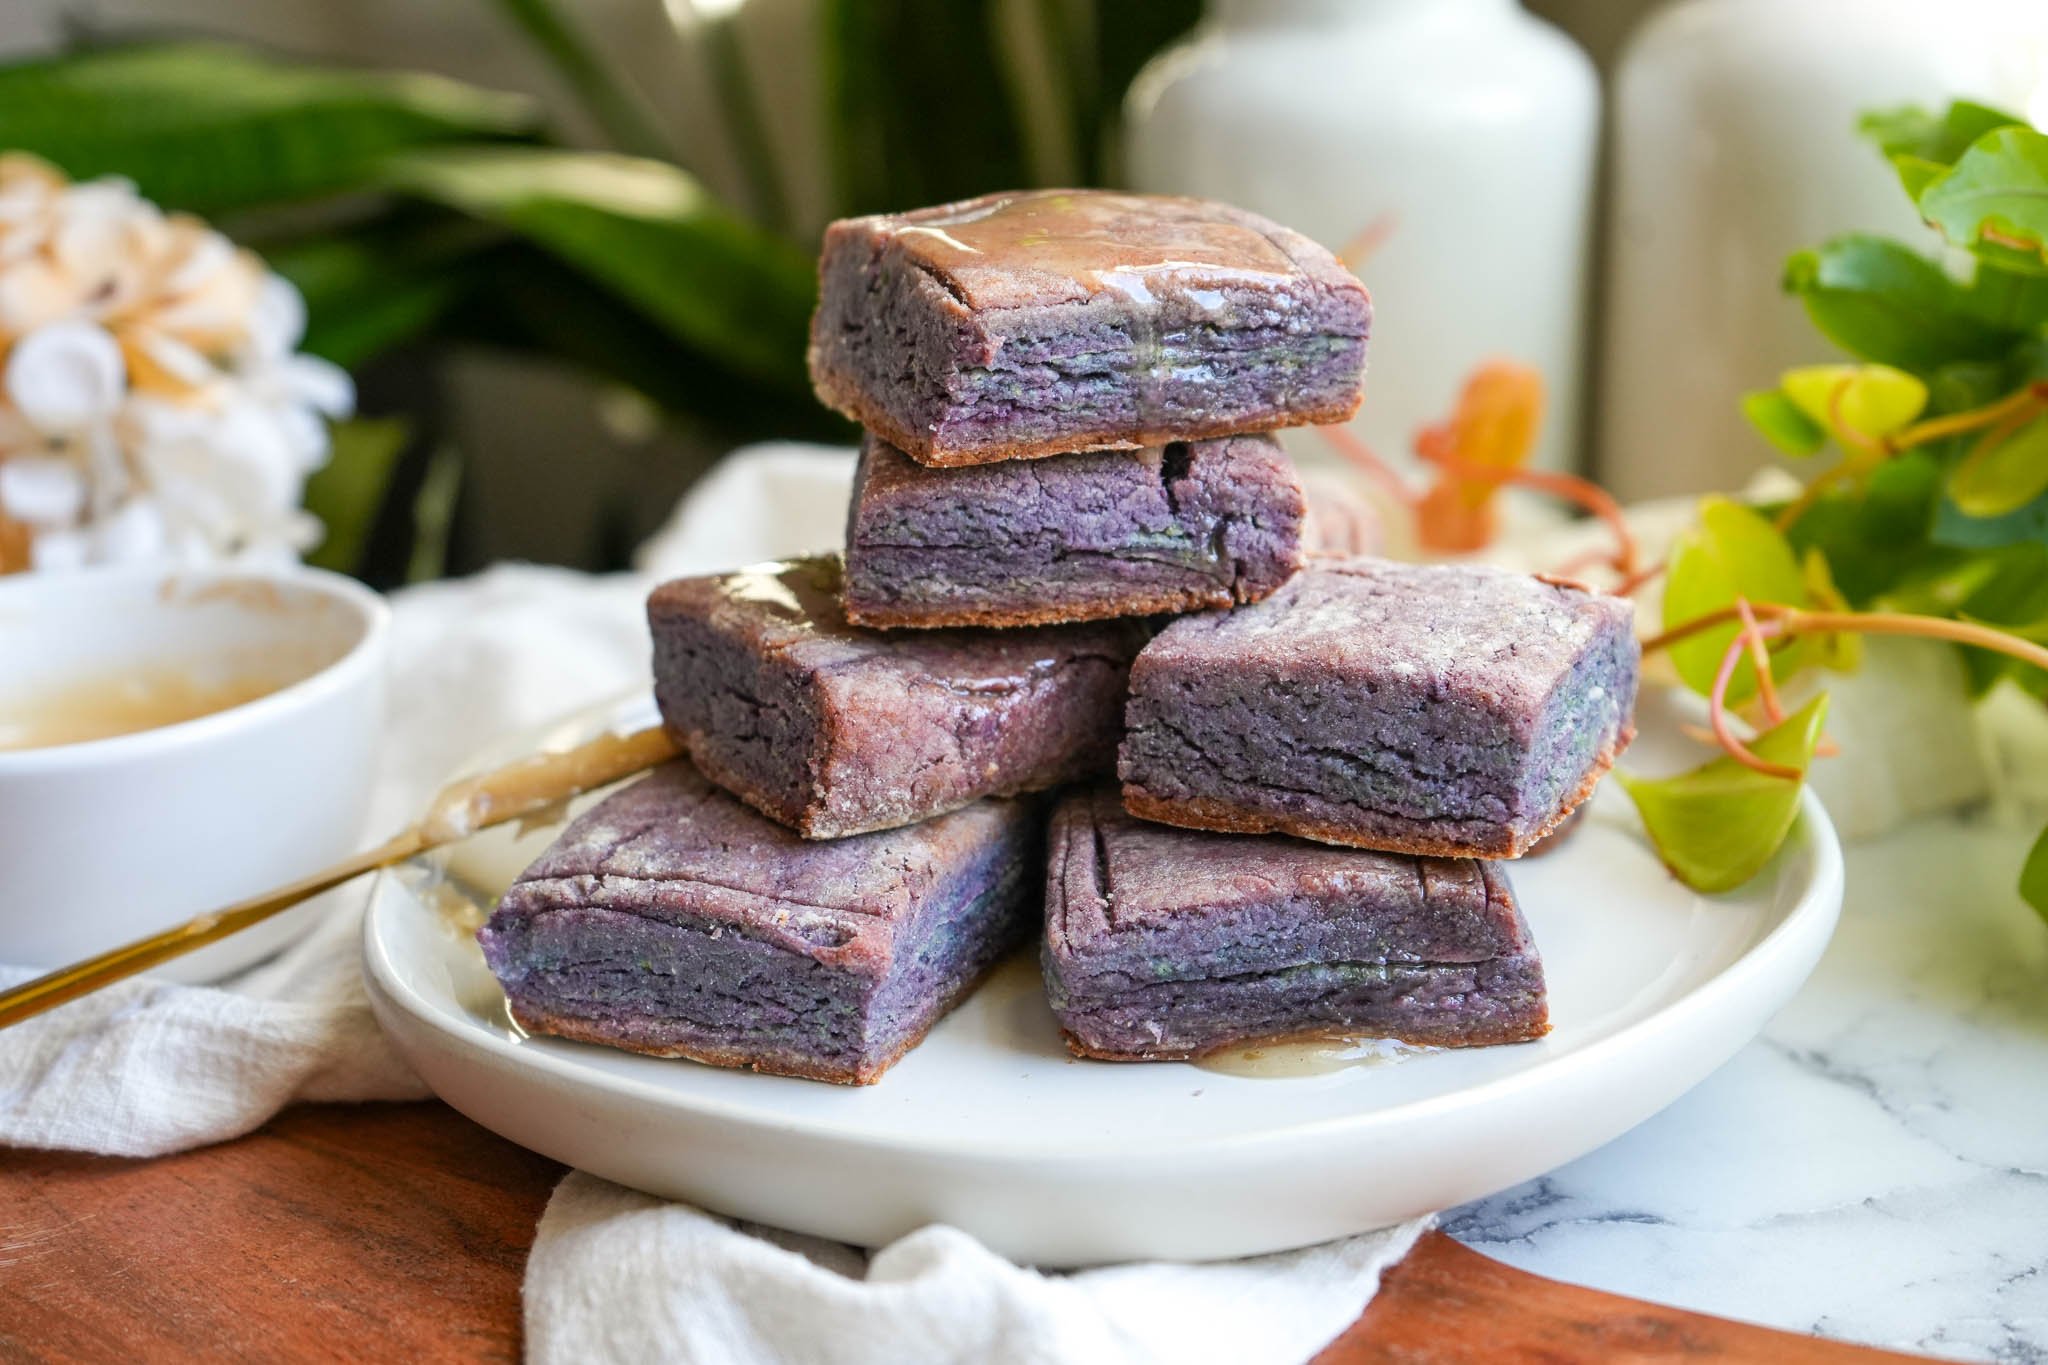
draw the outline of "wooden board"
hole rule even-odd
[[[152,1162],[0,1150],[0,1360],[25,1361],[372,1359],[406,1363],[519,1359],[519,1285],[526,1253],[560,1166],[505,1142],[439,1104],[297,1107],[245,1139]],[[1362,1318],[1318,1358],[1318,1365],[1365,1365],[1369,1362],[1767,1361],[1801,1365],[1873,1365],[1909,1359],[1668,1309],[1531,1276],[1431,1233],[1393,1272]]]

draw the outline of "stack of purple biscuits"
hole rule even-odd
[[[845,1083],[873,1082],[1011,950],[1037,936],[1052,1010],[1076,1054],[1169,1060],[1292,1035],[1364,1035],[1451,1046],[1523,1041],[1548,1030],[1542,967],[1499,861],[1520,855],[1582,802],[1629,738],[1638,658],[1627,605],[1573,585],[1486,569],[1303,555],[1303,492],[1270,430],[1346,419],[1359,407],[1370,307],[1363,287],[1322,247],[1252,214],[1192,199],[1041,191],[838,223],[827,232],[809,361],[820,397],[866,426],[843,553],[666,583],[649,600],[656,694],[666,724],[688,756],[593,808],[508,891],[480,938],[525,1027],[644,1052]]]

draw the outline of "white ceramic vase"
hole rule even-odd
[[[1884,159],[1855,133],[1857,117],[1869,109],[1970,96],[2024,109],[2048,47],[2048,2],[2032,0],[1681,0],[1656,12],[1632,38],[1615,75],[1614,152],[1606,268],[1606,335],[1600,379],[1602,479],[1624,500],[1742,486],[1771,455],[1738,411],[1743,392],[1771,385],[1784,368],[1838,358],[1779,285],[1787,255],[1849,230],[1876,231],[1936,249]]]
[[[1598,86],[1589,61],[1571,41],[1509,0],[1212,0],[1209,16],[1189,39],[1153,60],[1132,87],[1127,110],[1124,171],[1135,188],[1215,197],[1264,213],[1346,255],[1374,294],[1375,314],[1365,408],[1356,430],[1387,456],[1405,456],[1416,429],[1447,412],[1471,367],[1501,355],[1536,365],[1546,377],[1550,410],[1538,459],[1552,465],[1576,463],[1584,263],[1598,126]]]

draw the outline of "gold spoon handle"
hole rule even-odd
[[[361,874],[400,861],[422,851],[464,838],[472,832],[536,813],[583,792],[615,782],[677,756],[676,744],[658,726],[626,735],[605,735],[573,749],[526,758],[443,790],[423,820],[384,843],[299,880],[31,980],[0,993],[0,1030],[229,936]]]

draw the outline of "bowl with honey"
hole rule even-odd
[[[363,835],[383,717],[388,610],[379,596],[350,579],[310,569],[122,567],[0,577],[0,964],[46,968],[74,961],[315,870],[354,851]],[[215,980],[268,955],[303,931],[320,906],[315,902],[164,967],[162,975],[181,980]]]

